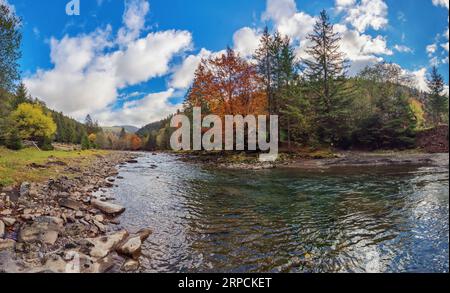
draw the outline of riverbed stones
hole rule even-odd
[[[19,192],[20,197],[24,197],[29,195],[29,193],[31,185],[29,182],[23,182],[20,187]]]
[[[11,227],[12,226],[16,223],[16,219],[7,217],[4,217],[1,221],[0,219],[0,223],[2,220],[3,222],[7,227]]]
[[[19,242],[30,243],[39,242],[51,245],[55,244],[60,232],[63,230],[63,223],[62,219],[55,218],[51,217],[40,217],[35,220],[32,224],[26,224],[20,231],[18,236]]]
[[[0,220],[0,238],[3,238],[5,234],[6,229],[5,226],[4,222]]]
[[[102,258],[106,256],[120,243],[128,236],[128,232],[126,230],[122,230],[116,233],[104,236],[93,239],[87,239],[93,246],[89,253],[92,257],[97,258]]]
[[[136,260],[138,259],[141,253],[141,249],[142,243],[141,239],[139,235],[136,236],[132,237],[131,237],[127,239],[120,244],[118,245],[117,249],[116,249],[119,254],[125,255],[131,257]]]
[[[140,262],[137,260],[132,259],[128,259],[126,260],[125,260],[121,268],[122,271],[125,272],[134,272],[138,270],[140,266]]]
[[[9,250],[14,248],[16,242],[14,240],[10,239],[0,239],[0,251]]]
[[[79,202],[68,198],[64,198],[59,201],[59,205],[66,208],[77,211],[82,207],[82,204]]]
[[[119,205],[107,202],[104,202],[100,200],[96,199],[92,199],[91,202],[92,206],[109,215],[118,215],[122,214],[125,210],[125,208]]]

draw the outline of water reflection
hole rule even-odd
[[[144,246],[143,270],[149,272],[404,272],[448,272],[448,166],[436,167],[331,170],[325,173],[315,173],[293,170],[233,171],[205,170],[197,166],[179,161],[169,155],[153,155],[145,154],[138,164],[124,166],[120,174],[124,178],[114,190],[115,196],[129,208],[120,220],[127,228],[136,230],[144,226],[150,227],[156,232]],[[149,167],[152,163],[158,166],[154,169]]]

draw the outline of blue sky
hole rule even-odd
[[[166,116],[177,109],[192,79],[193,73],[201,57],[217,54],[228,46],[235,48],[243,57],[250,58],[262,29],[267,25],[273,30],[277,29],[291,38],[296,46],[298,58],[305,57],[304,49],[308,46],[305,37],[313,25],[315,16],[323,9],[327,9],[343,38],[342,49],[352,63],[350,74],[354,74],[366,65],[383,60],[394,62],[415,78],[417,87],[425,89],[425,79],[431,65],[436,63],[448,84],[448,0],[327,0],[323,1],[301,0],[232,0],[222,1],[200,0],[80,0],[81,8],[79,17],[66,15],[66,5],[70,0],[48,0],[42,1],[6,0],[23,20],[23,57],[20,62],[24,80],[32,94],[43,100],[50,106],[80,120],[89,112],[104,125],[129,124],[140,126]]]

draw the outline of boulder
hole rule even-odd
[[[60,256],[56,255],[53,256],[46,261],[45,265],[41,268],[34,269],[33,272],[42,272],[65,273],[104,273],[110,270],[114,265],[113,258],[109,256],[107,257],[96,260],[84,254],[74,251],[68,251],[65,256],[66,260]]]
[[[3,223],[7,226],[9,227],[14,225],[16,223],[16,219],[12,218],[8,218],[6,217],[2,219]]]
[[[92,199],[91,202],[92,206],[93,206],[103,212],[110,215],[118,215],[124,212],[125,210],[125,208],[119,205],[102,201],[97,199]]]
[[[141,249],[142,243],[141,239],[139,235],[136,236],[132,237],[131,237],[119,244],[116,250],[119,254],[125,255],[137,260],[139,257],[141,253]]]
[[[77,201],[71,199],[65,198],[64,198],[59,201],[59,205],[66,208],[77,211],[82,207],[82,204]]]
[[[23,182],[20,187],[19,192],[20,197],[28,196],[30,190],[31,184],[28,182]]]
[[[14,248],[16,242],[14,240],[10,239],[0,239],[0,251],[12,249]]]
[[[140,264],[138,260],[130,259],[126,259],[121,268],[122,271],[125,272],[134,272],[138,270],[140,266]]]
[[[19,242],[26,243],[40,242],[51,245],[55,244],[56,241],[60,233],[63,229],[63,223],[62,219],[50,217],[40,217],[35,220],[32,224],[26,225],[20,230],[18,237]]]
[[[3,238],[5,234],[6,229],[5,226],[4,222],[0,220],[0,238]]]
[[[116,233],[92,239],[87,239],[93,246],[89,253],[92,257],[97,258],[102,258],[106,256],[120,243],[128,236],[128,233],[125,229]]]
[[[137,236],[138,234],[142,242],[146,241],[153,232],[151,231],[153,230],[147,229],[141,229],[141,230],[137,232]]]

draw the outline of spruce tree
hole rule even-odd
[[[351,93],[345,77],[346,73],[346,69],[344,55],[340,50],[341,36],[334,31],[334,26],[330,21],[327,12],[324,10],[315,24],[313,32],[307,37],[312,45],[306,51],[310,58],[304,59],[306,67],[305,74],[309,83],[310,96],[312,97],[311,104],[314,108],[314,112],[317,138],[320,142],[335,145],[343,144],[349,135],[349,123],[348,118],[350,113],[351,97]]]
[[[448,114],[448,97],[444,93],[444,81],[442,75],[439,74],[436,67],[433,67],[431,75],[428,81],[429,93],[428,103],[428,107],[432,121],[434,125],[438,125],[439,123],[443,122],[443,116]]]

